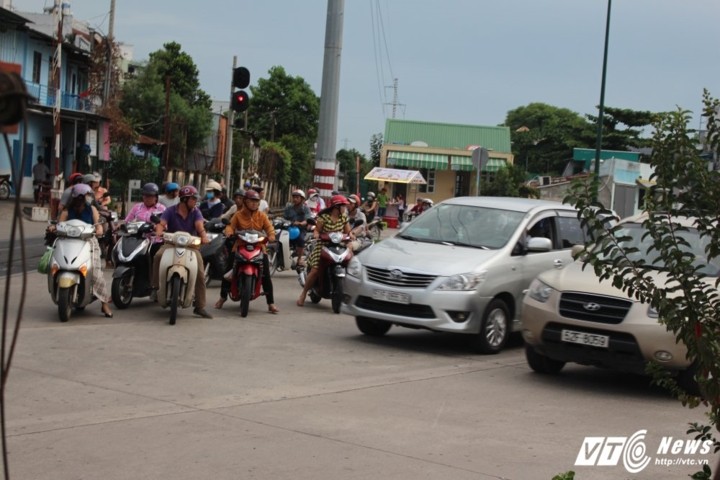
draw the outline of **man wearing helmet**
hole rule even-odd
[[[154,183],[147,183],[142,188],[142,197],[143,201],[135,204],[131,209],[125,218],[125,222],[131,222],[136,221],[149,222],[152,215],[157,214],[159,217],[166,208],[164,205],[158,202],[159,192],[158,186]]]
[[[361,245],[361,241],[356,238],[367,236],[367,220],[365,215],[359,207],[361,203],[360,199],[356,194],[352,194],[347,197],[349,203],[347,208],[348,218],[352,228],[352,232],[356,239],[352,242],[351,246],[354,251],[358,250]]]
[[[159,202],[167,208],[168,207],[175,205],[179,203],[179,199],[178,194],[180,188],[178,184],[174,182],[168,182],[165,186],[165,193],[159,198]]]
[[[330,198],[330,206],[320,212],[317,218],[317,224],[316,228],[313,232],[314,237],[317,241],[322,233],[339,232],[343,232],[353,237],[347,214],[345,210],[349,202],[343,195],[336,195]],[[319,242],[313,249],[308,261],[309,273],[300,296],[296,302],[298,306],[303,306],[307,294],[313,286],[319,274],[319,261],[321,252],[323,248],[322,242]]]
[[[264,199],[264,188],[259,185],[253,185],[251,189],[255,191],[259,194],[260,202],[259,207],[259,211],[269,215],[269,206],[268,202]]]
[[[300,228],[301,234],[294,240],[290,240],[290,245],[296,249],[298,261],[298,266],[302,265],[305,243],[305,237],[304,233],[307,227],[307,220],[312,217],[312,213],[305,203],[305,193],[301,190],[294,190],[291,195],[293,200],[286,205],[283,217],[294,225]]]
[[[365,203],[361,207],[365,214],[367,218],[367,222],[372,222],[378,210],[378,205],[375,194],[372,192],[368,192],[367,197]]]
[[[260,200],[259,194],[255,190],[251,189],[246,191],[243,200],[243,205],[233,216],[229,224],[225,230],[225,235],[230,238],[237,230],[250,230],[263,231],[270,242],[275,242],[275,230],[267,215],[259,210]],[[265,251],[263,257],[263,273],[262,286],[266,299],[269,312],[275,314],[280,311],[274,304],[273,287],[270,272],[269,260]],[[215,308],[221,309],[227,298],[230,287],[230,281],[223,279],[221,287],[220,298],[215,304]]]
[[[195,236],[199,236],[203,244],[208,244],[210,240],[204,228],[204,219],[197,206],[198,193],[195,187],[191,185],[185,185],[179,191],[180,202],[176,205],[167,208],[162,214],[160,221],[156,226],[156,235],[161,236],[165,231],[172,233],[179,231],[183,231]],[[205,318],[213,318],[205,309],[206,303],[206,291],[204,269],[204,263],[199,251],[194,251],[198,265],[195,286],[195,307],[193,313]],[[159,284],[160,260],[165,249],[171,247],[163,244],[153,259],[153,275],[152,282],[153,288],[157,289]]]
[[[99,223],[99,213],[97,209],[94,205],[94,193],[89,185],[78,183],[72,187],[71,194],[71,199],[67,207],[60,215],[58,220],[61,222],[73,219],[77,219],[89,224],[95,225],[95,231],[96,235],[89,240],[92,247],[92,287],[93,295],[102,301],[101,309],[105,316],[111,318],[113,314],[110,308],[111,297],[108,293],[106,283],[103,275],[102,266],[100,255],[100,246],[98,242],[97,237],[102,235],[102,229]]]
[[[222,186],[217,182],[213,180],[207,181],[205,200],[200,205],[200,210],[206,220],[218,218],[223,214],[225,208],[223,204],[221,196]]]
[[[308,198],[306,203],[311,212],[315,215],[319,214],[319,212],[325,209],[326,205],[324,201],[320,196],[318,191],[314,188],[310,188],[307,193],[308,194]]]
[[[219,218],[230,221],[235,213],[242,208],[245,194],[245,190],[239,189],[234,192],[233,196],[233,200],[234,204]]]

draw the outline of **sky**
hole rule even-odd
[[[371,135],[384,132],[386,119],[393,117],[394,82],[397,78],[395,118],[468,125],[501,125],[509,111],[536,101],[568,109],[580,114],[597,114],[600,96],[608,0],[345,0],[336,150],[347,147],[368,155]],[[233,56],[251,71],[251,85],[275,66],[282,66],[289,75],[302,77],[320,97],[328,0],[116,0],[114,38],[133,47],[133,59],[141,62],[168,41],[178,42],[198,66],[201,86],[213,99],[226,100],[229,96]],[[720,0],[614,0],[611,10],[605,93],[605,106],[651,111],[688,110],[693,112],[693,127],[699,128],[703,89],[720,98]],[[72,15],[107,34],[111,0],[71,0]],[[53,0],[12,0],[14,9],[38,13]]]

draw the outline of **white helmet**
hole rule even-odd
[[[374,199],[376,197],[375,193],[370,191],[370,192],[367,193],[367,197],[370,199]]]
[[[213,180],[210,180],[207,182],[206,189],[204,190],[208,191],[213,190],[222,191],[222,187],[217,181]]]

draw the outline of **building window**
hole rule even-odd
[[[435,180],[435,176],[436,170],[420,169],[420,172],[427,182],[427,184],[418,186],[421,193],[434,193]]]
[[[36,51],[34,53],[33,59],[32,82],[38,84],[40,83],[41,76],[42,54]]]

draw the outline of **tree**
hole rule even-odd
[[[128,145],[115,145],[111,147],[109,173],[113,181],[113,184],[119,187],[121,192],[121,200],[123,203],[123,213],[124,215],[125,194],[131,179],[152,179],[156,176],[157,170],[148,159],[134,155]]]
[[[373,134],[370,140],[370,155],[373,168],[380,165],[381,154],[382,150],[383,142],[383,135],[381,133]]]
[[[513,165],[507,165],[501,168],[490,177],[481,178],[481,194],[484,196],[505,196],[516,197],[521,196],[520,188],[524,183],[524,171]],[[525,196],[528,196],[524,189]]]
[[[603,145],[603,149],[610,150],[618,150],[622,151],[631,148],[642,148],[651,145],[651,139],[641,137],[644,132],[644,128],[652,125],[657,119],[660,114],[647,111],[639,111],[609,107],[605,107],[603,119],[603,134],[602,139]],[[585,115],[592,124],[597,125],[597,116]],[[623,124],[626,128],[620,129]]]
[[[356,180],[359,172],[361,180],[369,170],[369,163],[365,156],[355,149],[348,150],[342,149],[337,152],[336,157],[339,163],[339,167],[340,173],[343,177],[343,181],[344,189],[348,192],[356,192],[360,190]],[[360,157],[360,173],[357,169],[357,163],[356,159]]]
[[[583,264],[592,266],[601,281],[609,281],[632,297],[648,304],[657,311],[659,320],[688,348],[688,357],[694,361],[699,392],[687,391],[664,372],[656,368],[652,369],[655,381],[671,390],[685,406],[706,406],[711,427],[692,423],[688,433],[694,433],[696,439],[713,440],[716,453],[720,445],[710,431],[719,427],[720,413],[720,339],[717,334],[720,329],[720,299],[718,279],[709,278],[695,263],[697,259],[687,253],[682,233],[688,229],[674,219],[678,217],[690,217],[700,237],[707,245],[702,263],[717,263],[720,256],[720,231],[717,227],[720,217],[717,206],[720,201],[720,172],[708,169],[707,161],[700,156],[695,140],[696,132],[688,127],[691,117],[689,111],[679,110],[660,115],[654,125],[650,163],[654,167],[655,195],[648,196],[646,203],[648,215],[644,225],[653,244],[644,252],[623,246],[618,227],[609,227],[601,217],[610,213],[602,204],[593,202],[591,183],[575,184],[566,201],[579,207],[583,225],[588,227],[597,241],[583,253]],[[720,153],[720,119],[716,118],[720,102],[705,91],[703,115],[707,118],[706,140],[712,153]],[[659,256],[667,280],[663,285],[653,283],[645,273],[656,266],[645,264],[644,254],[654,250]],[[691,478],[709,479],[712,471],[705,465],[702,470]]]

